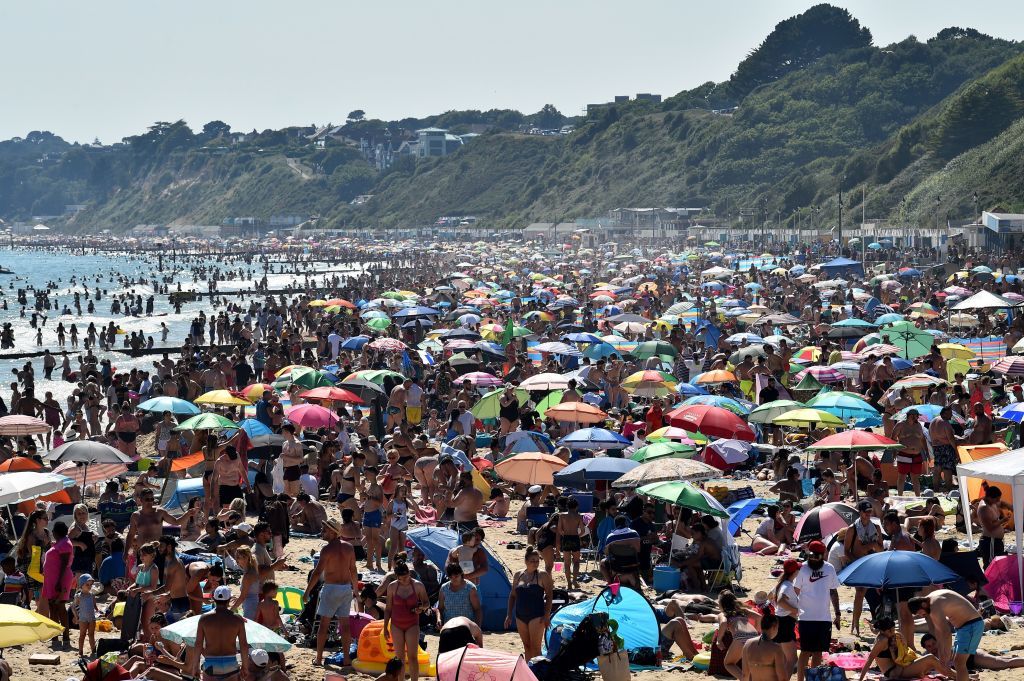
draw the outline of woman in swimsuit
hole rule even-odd
[[[399,451],[392,449],[387,452],[387,462],[377,479],[383,491],[384,495],[389,497],[395,493],[396,486],[403,481],[414,478],[406,468],[399,463]]]
[[[719,595],[718,601],[721,612],[719,616],[719,626],[714,635],[714,643],[720,650],[725,647],[723,643],[726,632],[732,633],[732,641],[726,651],[723,663],[726,670],[736,679],[741,679],[743,675],[740,665],[742,661],[743,648],[745,643],[759,635],[759,631],[750,621],[752,617],[759,617],[756,613],[747,610],[740,605],[736,597],[731,591],[723,590]]]
[[[376,482],[375,477],[368,477],[371,481],[370,486],[366,493],[366,498],[362,505],[363,516],[362,521],[364,533],[364,544],[366,552],[366,565],[368,570],[383,572],[381,561],[382,544],[381,537],[381,529],[383,521],[384,492]]]
[[[131,405],[128,401],[124,401],[121,406],[121,414],[115,422],[114,430],[117,437],[116,445],[119,450],[127,456],[134,458],[136,455],[136,441],[140,428],[140,424],[138,419],[133,413]]]
[[[506,385],[505,390],[499,399],[499,411],[500,425],[499,436],[505,435],[517,428],[519,420],[520,405],[514,387],[510,385]]]
[[[567,503],[566,512],[559,514],[556,526],[556,532],[557,550],[561,553],[566,574],[568,589],[578,588],[581,539],[581,535],[584,530],[584,524],[578,510],[580,502],[574,497],[570,497]]]
[[[365,463],[365,455],[358,450],[353,453],[350,463],[343,468],[334,472],[331,477],[337,482],[337,492],[335,498],[341,509],[350,508],[358,511],[358,503],[355,496],[361,485],[360,471]]]
[[[71,541],[74,548],[74,556],[71,567],[75,576],[85,573],[91,573],[97,570],[96,550],[95,543],[96,538],[88,523],[89,517],[88,507],[84,504],[77,504],[74,509],[73,514],[74,522],[68,533],[68,537]]]
[[[408,487],[403,483],[396,486],[393,499],[389,502],[386,508],[386,515],[389,519],[389,537],[390,541],[389,556],[389,564],[393,564],[394,558],[398,551],[404,550],[405,542],[405,534],[409,525],[409,512],[410,508],[417,512],[419,508],[415,501],[407,497]]]
[[[154,591],[160,586],[159,579],[159,572],[155,561],[157,556],[158,544],[154,542],[150,542],[139,548],[139,557],[140,563],[133,567],[132,571],[134,586],[129,588],[129,593],[136,594],[146,591]]]
[[[552,603],[553,582],[550,572],[540,570],[541,555],[536,548],[531,546],[526,549],[524,560],[526,568],[517,572],[512,580],[513,588],[509,596],[505,628],[511,628],[514,615],[517,629],[523,644],[526,658],[531,659],[540,654],[545,632],[550,618]]]
[[[42,582],[42,558],[53,542],[53,538],[47,526],[48,520],[45,512],[38,510],[32,512],[28,518],[23,532],[17,544],[15,551],[18,569],[26,575],[28,582],[30,598],[27,606],[31,606],[31,595],[38,597]],[[41,599],[40,604],[42,608],[39,614],[48,615],[47,601]],[[34,559],[34,554],[39,555],[38,559]],[[34,547],[38,547],[38,551],[34,551]]]
[[[383,625],[385,636],[391,640],[396,656],[406,658],[406,665],[411,681],[418,681],[419,624],[420,614],[429,608],[429,599],[422,583],[412,578],[408,565],[402,560],[396,560],[393,568],[397,580],[388,586],[385,598],[386,602]]]
[[[241,605],[243,616],[254,621],[259,605],[261,588],[260,573],[251,549],[246,546],[240,546],[233,551],[235,560],[243,571],[239,592],[230,608],[235,611]]]
[[[366,560],[366,551],[362,544],[362,528],[360,524],[354,520],[355,512],[352,508],[344,508],[341,512],[342,519],[341,530],[341,539],[351,544],[354,550],[356,560]]]
[[[556,530],[558,524],[559,514],[553,513],[548,521],[535,530],[531,530],[534,534],[534,540],[536,543],[536,549],[543,558],[545,565],[545,570],[550,573],[552,571],[555,560],[557,539]]]
[[[886,678],[895,679],[911,679],[922,678],[932,673],[943,676],[950,676],[950,669],[932,654],[918,655],[909,649],[896,629],[896,624],[891,618],[881,617],[875,623],[878,632],[876,640],[860,673],[859,681],[863,681],[873,662],[877,661],[879,669]]]
[[[743,645],[742,656],[744,667],[744,675],[747,681],[773,681],[790,678],[792,668],[779,643],[774,640],[777,636],[779,626],[777,617],[773,614],[767,612],[761,620],[761,635],[746,641]]]

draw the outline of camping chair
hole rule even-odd
[[[132,514],[138,509],[134,499],[122,502],[107,502],[100,504],[98,508],[101,518],[101,522],[110,519],[114,521],[119,532],[124,531],[129,525]]]
[[[538,507],[527,507],[526,518],[528,528],[538,527],[546,522],[551,514],[555,512],[555,507],[549,506],[542,506]]]
[[[740,564],[740,555],[738,547],[734,542],[723,547],[721,553],[721,563],[717,569],[705,571],[708,591],[729,588],[734,580],[738,585],[742,575]]]

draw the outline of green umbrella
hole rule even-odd
[[[664,341],[656,340],[643,342],[638,345],[628,353],[640,359],[646,359],[652,357],[676,357],[678,353],[676,349],[670,344]]]
[[[920,329],[910,322],[902,320],[882,329],[881,334],[888,342],[900,349],[900,356],[906,359],[914,359],[929,354],[934,341],[934,336]]]
[[[179,431],[213,430],[236,429],[239,427],[236,423],[220,415],[212,413],[204,413],[191,417],[173,429]]]
[[[499,400],[505,388],[498,388],[485,394],[471,409],[471,413],[479,419],[484,420],[495,420],[499,418],[500,405]],[[515,392],[518,402],[522,405],[529,401],[530,397],[528,390],[516,389]]]
[[[791,400],[776,400],[761,405],[750,412],[747,416],[747,422],[761,424],[770,424],[774,418],[792,410],[805,407],[803,403]]]
[[[824,384],[815,379],[813,375],[808,372],[795,387],[791,388],[795,391],[817,391],[822,389]]]
[[[537,406],[536,411],[541,414],[545,414],[548,409],[561,403],[561,397],[565,394],[566,390],[555,390],[545,396]]]
[[[365,325],[370,328],[377,331],[382,331],[388,328],[391,324],[390,319],[384,318],[373,318],[365,321]]]
[[[635,490],[638,495],[647,496],[668,502],[672,504],[700,512],[725,518],[729,517],[727,510],[712,496],[708,493],[695,487],[691,483],[684,481],[670,481],[668,482],[657,482],[641,486]]]
[[[320,387],[331,387],[335,385],[335,382],[328,378],[325,372],[310,369],[308,370],[297,369],[290,372],[291,384],[309,389]]]
[[[630,458],[635,461],[644,462],[661,458],[691,458],[696,451],[695,447],[679,442],[667,441],[654,443],[643,447],[636,450]]]
[[[352,378],[360,378],[381,386],[387,376],[389,376],[399,381],[404,381],[406,377],[401,374],[393,371],[380,369],[378,370],[369,369],[354,372],[345,378],[345,380]]]

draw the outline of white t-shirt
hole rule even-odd
[[[475,421],[475,416],[468,410],[461,413],[457,420],[461,423],[464,435],[470,435],[472,432],[472,428]]]
[[[302,490],[316,500],[319,496],[319,492],[317,479],[311,474],[307,473],[300,476],[299,482]]]
[[[407,406],[417,408],[421,407],[422,401],[423,389],[416,384],[412,384],[407,390],[406,402]]]
[[[328,336],[327,341],[331,350],[331,358],[334,359],[338,358],[341,343],[343,342],[343,338],[338,334],[333,332]]]
[[[797,610],[790,609],[785,603],[796,604],[799,600],[792,581],[783,581],[779,588],[776,604],[776,608],[778,616],[788,616],[795,617],[799,614]],[[783,599],[789,599],[784,602]]]
[[[832,620],[830,591],[839,587],[836,569],[826,561],[819,570],[812,570],[810,566],[806,564],[800,569],[794,580],[794,586],[799,592],[800,621],[806,621],[828,622]]]

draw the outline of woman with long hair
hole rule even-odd
[[[366,477],[369,481],[369,486],[365,494],[365,498],[361,506],[363,515],[362,520],[367,570],[383,572],[381,561],[382,549],[381,529],[383,522],[383,508],[385,501],[383,490],[376,480],[375,475],[371,474]]]
[[[239,592],[231,608],[233,610],[241,606],[244,618],[255,620],[259,605],[261,589],[261,584],[259,568],[250,548],[246,546],[242,546],[235,549],[234,554],[235,560],[239,566],[244,571],[240,585]]]
[[[39,598],[39,591],[42,585],[42,556],[49,549],[53,542],[53,538],[47,526],[48,520],[45,511],[36,510],[29,515],[24,529],[15,548],[15,553],[18,569],[24,573],[28,580],[29,606],[30,608],[32,595],[39,599],[37,608],[39,613],[48,616],[49,610],[46,599]]]
[[[385,599],[385,609],[383,621],[383,629],[385,636],[391,639],[397,657],[405,656],[407,670],[412,681],[418,681],[419,673],[418,659],[419,645],[419,626],[420,614],[429,608],[429,598],[422,583],[413,578],[405,561],[397,556],[393,569],[396,579],[387,588]]]
[[[540,568],[541,554],[535,547],[528,546],[524,555],[525,569],[516,572],[512,581],[513,587],[509,595],[505,628],[512,628],[513,617],[523,644],[526,659],[531,659],[540,654],[544,635],[548,625],[552,608],[553,581],[549,572]]]
[[[720,649],[725,648],[724,639],[726,632],[732,633],[732,640],[726,652],[723,663],[726,670],[736,679],[741,679],[743,675],[741,668],[743,649],[745,643],[759,635],[758,629],[750,620],[757,614],[744,608],[739,602],[734,593],[728,590],[723,590],[719,595],[718,601],[721,612],[719,616],[719,626],[714,635],[714,644]]]
[[[925,677],[933,672],[938,675],[950,676],[950,668],[942,663],[938,658],[931,654],[919,655],[911,649],[896,629],[896,624],[892,618],[882,617],[874,622],[877,633],[876,640],[860,673],[859,681],[862,681],[874,662],[878,662],[878,667],[887,679],[915,679]]]
[[[797,649],[795,632],[797,620],[799,614],[798,597],[793,582],[795,576],[803,565],[798,561],[790,559],[783,562],[782,571],[775,588],[770,595],[770,601],[774,607],[775,613],[778,618],[778,629],[773,641],[781,645],[786,661],[786,668],[791,672],[796,664],[797,656]]]
[[[389,520],[388,534],[390,542],[389,551],[389,564],[393,563],[394,557],[399,551],[404,549],[409,520],[409,514],[410,508],[415,511],[420,510],[415,501],[408,497],[408,486],[404,483],[400,483],[395,486],[394,496],[386,507],[386,514]]]

